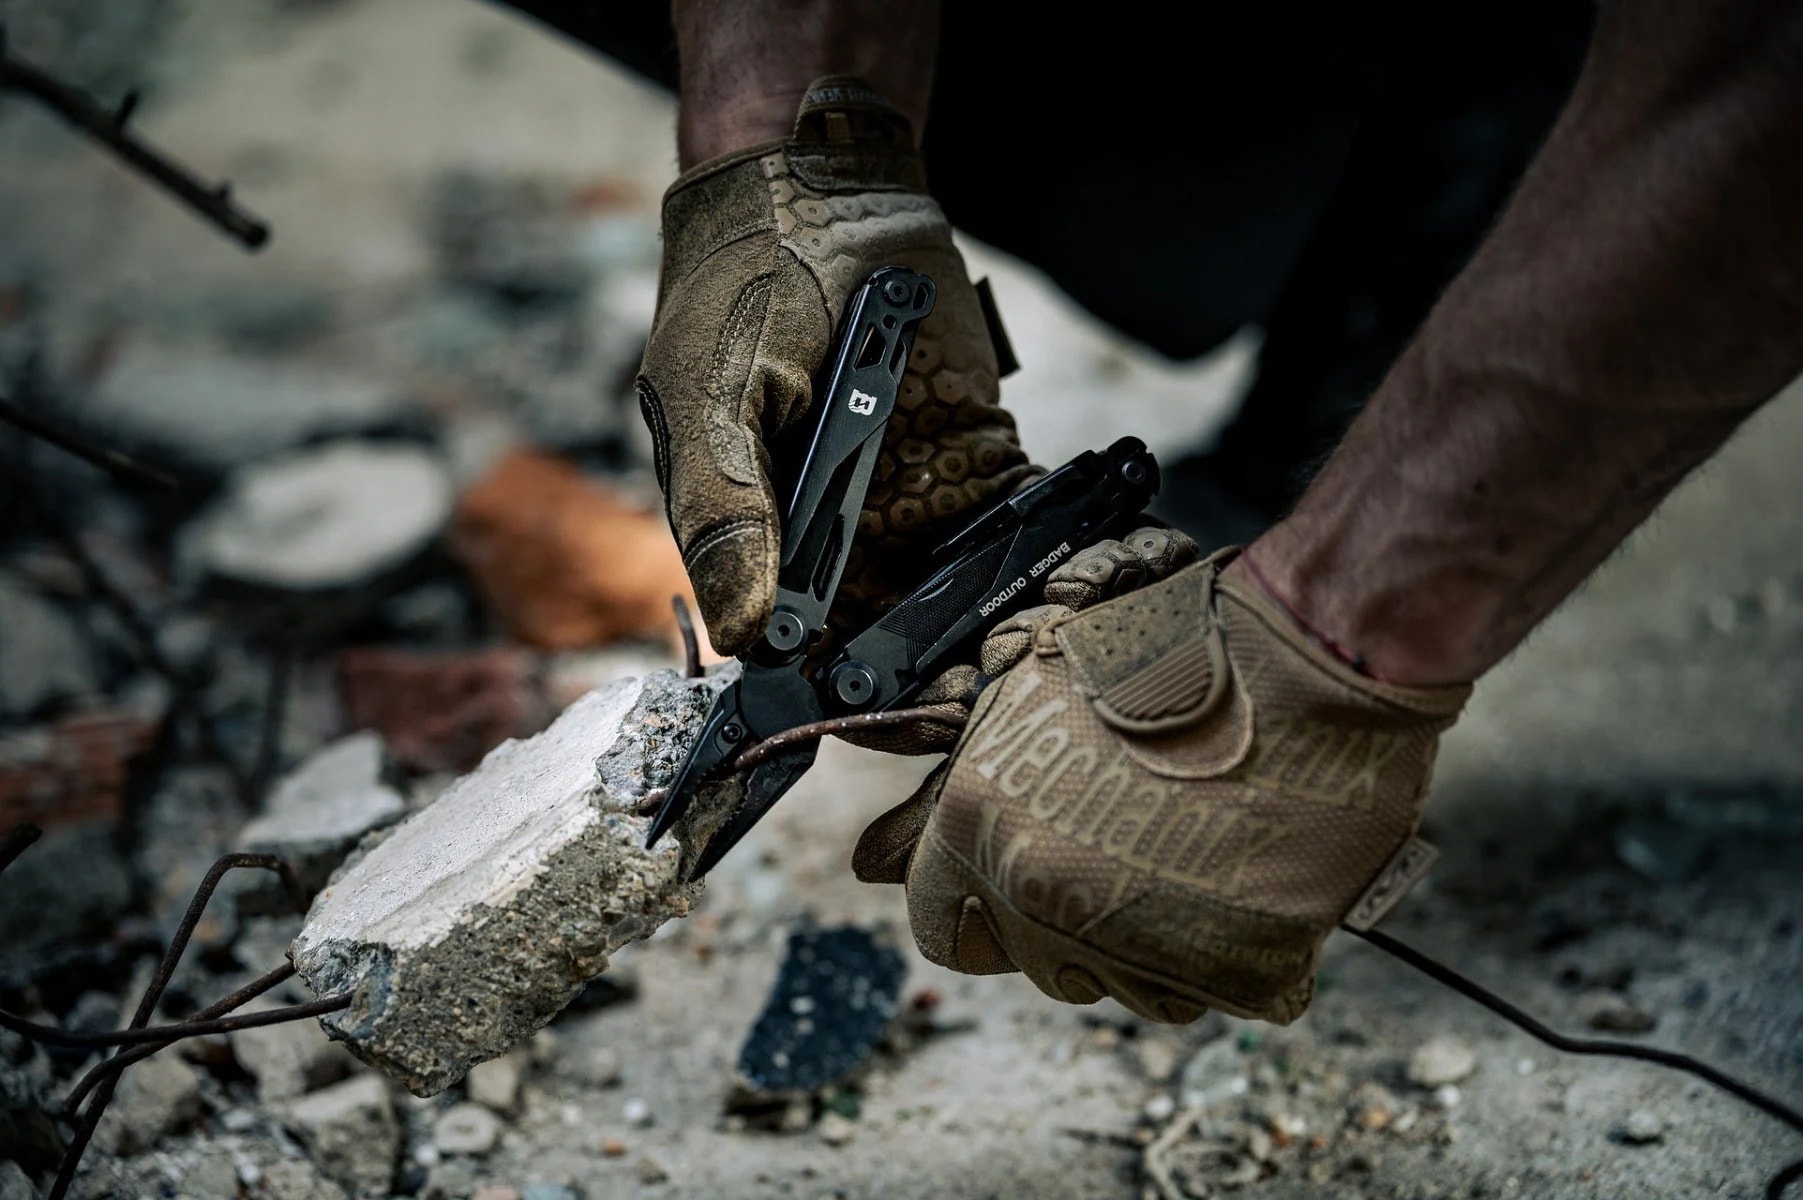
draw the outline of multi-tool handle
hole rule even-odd
[[[785,662],[801,656],[824,629],[874,471],[881,444],[921,322],[933,309],[936,287],[925,274],[891,266],[873,273],[849,300],[824,391],[817,397],[818,419],[785,514],[775,607],[754,657],[762,661]]]
[[[1140,440],[1122,437],[1104,452],[1088,451],[985,512],[940,550],[941,568],[868,629],[851,640],[822,674],[822,706],[830,713],[878,711],[906,700],[969,650],[971,644],[1006,617],[1041,602],[1044,579],[1057,565],[1095,541],[1128,533],[1160,488],[1157,461]]]
[[[757,643],[743,657],[742,675],[716,699],[648,831],[646,845],[653,845],[686,811],[701,781],[727,768],[749,745],[822,717],[818,690],[804,673],[805,655],[821,633],[837,590],[887,426],[920,325],[933,308],[936,288],[925,274],[891,266],[873,273],[850,298],[816,397],[816,419],[799,466],[785,513],[774,611]],[[688,869],[689,878],[699,878],[758,821],[815,759],[816,747],[809,743],[775,755],[753,770],[744,798]]]

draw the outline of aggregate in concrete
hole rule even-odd
[[[321,893],[292,949],[301,978],[320,996],[350,992],[352,1005],[322,1021],[330,1035],[420,1096],[435,1094],[456,1081],[475,1063],[502,1054],[547,1022],[605,967],[614,950],[691,911],[700,887],[677,882],[679,845],[674,837],[644,849],[645,819],[634,814],[650,791],[668,783],[712,700],[732,676],[728,669],[692,681],[666,670],[612,684],[577,701],[539,736],[504,743],[431,805],[385,835],[374,836]]]

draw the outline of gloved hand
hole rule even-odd
[[[921,577],[931,546],[988,497],[1016,487],[1031,470],[1019,446],[1011,416],[999,407],[997,358],[982,310],[942,212],[924,190],[924,175],[907,121],[858,80],[833,77],[810,86],[789,140],[750,148],[689,170],[663,199],[664,252],[657,313],[638,381],[640,404],[654,439],[656,472],[711,641],[723,653],[740,653],[755,640],[773,608],[781,519],[772,485],[769,446],[800,425],[810,412],[813,384],[849,295],[875,269],[896,264],[929,273],[938,287],[935,310],[923,324],[887,432],[834,616],[859,625]]]
[[[1417,826],[1438,740],[1469,696],[1468,686],[1416,690],[1382,684],[1361,675],[1318,646],[1257,587],[1219,577],[1234,553],[1227,550],[1149,586],[1038,625],[1021,660],[982,692],[952,757],[905,804],[871,824],[858,845],[853,866],[867,882],[906,882],[911,926],[927,958],[969,974],[1021,971],[1057,1000],[1088,1004],[1108,995],[1150,1020],[1188,1023],[1210,1008],[1288,1024],[1310,1004],[1320,946]]]

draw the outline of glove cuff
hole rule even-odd
[[[826,76],[814,81],[802,96],[790,137],[745,147],[698,164],[683,172],[664,193],[667,222],[672,201],[712,177],[735,174],[736,169],[778,153],[785,155],[789,172],[809,187],[823,193],[890,190],[927,191],[925,170],[915,145],[911,122],[865,82],[852,76]]]

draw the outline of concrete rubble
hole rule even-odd
[[[500,1122],[492,1111],[474,1102],[455,1105],[441,1113],[434,1125],[433,1143],[440,1153],[450,1155],[481,1156],[491,1151],[499,1141],[501,1130]]]
[[[437,455],[413,446],[345,441],[246,466],[233,474],[220,501],[183,531],[183,555],[194,570],[227,580],[282,591],[315,592],[356,586],[408,564],[429,545],[449,518],[453,498],[449,473]]]
[[[1417,1048],[1409,1059],[1406,1073],[1410,1082],[1420,1087],[1433,1088],[1461,1082],[1471,1075],[1477,1065],[1476,1056],[1467,1044],[1454,1037],[1442,1035],[1430,1039]]]
[[[228,1035],[236,1063],[256,1079],[258,1099],[266,1104],[293,1099],[315,1089],[333,1084],[351,1075],[358,1065],[340,1046],[330,1040],[314,1022],[302,1021],[241,1030]],[[281,1007],[277,1002],[261,997],[244,1006],[241,1012],[250,1013]]]
[[[0,244],[0,394],[193,485],[175,495],[137,487],[0,427],[0,569],[29,612],[0,599],[0,809],[44,823],[47,835],[0,877],[0,992],[27,1018],[94,1030],[126,1022],[200,875],[272,801],[269,784],[358,728],[382,737],[416,811],[508,737],[529,737],[587,694],[672,663],[668,596],[680,583],[632,381],[657,297],[659,196],[675,174],[670,97],[509,8],[415,0],[7,0],[8,46],[107,101],[142,83],[152,139],[275,225],[271,251],[248,257],[23,99],[1,105]],[[70,1200],[542,1200],[866,1196],[1392,1198],[1583,1196],[1587,1200],[1756,1196],[1798,1149],[1780,1124],[1649,1065],[1560,1056],[1356,940],[1330,938],[1314,1008],[1286,1031],[1211,1016],[1193,1027],[1150,1027],[1110,1005],[1057,1006],[1019,976],[957,977],[923,962],[909,942],[903,889],[860,885],[845,867],[860,830],[932,768],[827,742],[815,768],[711,877],[700,909],[619,954],[539,1033],[426,1100],[407,1095],[311,1022],[184,1043],[135,1068],[179,1117],[121,1100],[126,1139],[90,1147]],[[1484,685],[1445,742],[1426,820],[1446,858],[1385,926],[1567,1032],[1636,1038],[1697,1054],[1789,1100],[1803,1022],[1802,741],[1803,508],[1794,501],[1803,389],[1761,414]],[[346,946],[340,965],[391,1007],[364,1032],[396,1056],[404,1018],[450,1060],[428,1065],[444,1080],[543,1019],[541,1011],[481,1013],[472,1033],[446,997],[528,995],[553,1008],[626,930],[601,928],[613,875],[568,866],[632,805],[603,800],[592,760],[615,735],[577,731],[540,778],[502,772],[459,801],[471,853],[429,880],[399,872],[386,938],[454,909],[433,946]],[[989,275],[1024,369],[1003,390],[1034,460],[1051,464],[1128,432],[1145,437],[1168,466],[1165,500],[1179,500],[1178,459],[1241,394],[1257,331],[1199,364],[1171,364],[1107,334],[1018,262],[963,240],[973,275]],[[444,524],[415,552],[312,559],[336,574],[374,572],[341,594],[245,580],[199,556],[225,487],[330,457],[351,442],[431,458],[467,503],[462,554]],[[891,929],[914,982],[856,1081],[781,1108],[777,1130],[723,1109],[736,1061],[793,933],[814,921]],[[68,1129],[52,1113],[94,1057],[0,1036],[0,1200],[44,1196]],[[179,1019],[283,962],[302,917],[233,915],[237,871],[199,926],[156,1019]],[[170,680],[57,535],[18,503],[29,487],[73,531],[175,669]],[[388,519],[380,495],[321,507],[340,530]],[[649,866],[646,901],[621,921],[652,925],[678,903]],[[1469,1075],[1457,1053],[1415,1065],[1423,1045],[1450,1036],[1473,1052]],[[397,821],[358,840],[367,861],[400,835]],[[610,613],[594,598],[643,569]],[[523,482],[504,468],[518,451],[542,468]],[[260,1004],[309,999],[296,979]],[[315,517],[285,509],[304,544]]]
[[[327,1178],[308,1160],[288,1160],[272,1164],[267,1170],[261,1171],[257,1180],[261,1194],[272,1200],[346,1200],[347,1192],[336,1183]]]
[[[723,670],[693,681],[666,671],[616,683],[575,703],[540,736],[502,745],[438,799],[355,857],[318,898],[291,952],[302,977],[317,996],[352,993],[351,1007],[321,1020],[353,1053],[421,1095],[432,1095],[460,1079],[474,1063],[500,1055],[528,1037],[573,999],[619,947],[690,911],[700,888],[676,883],[679,848],[670,838],[648,852],[641,845],[646,820],[633,814],[650,791],[669,781],[707,707],[731,676]],[[698,802],[696,821],[715,809]]]
[[[0,1163],[0,1200],[36,1200],[36,1189],[30,1178],[16,1162],[9,1160]]]
[[[32,591],[12,576],[0,574],[0,647],[0,721],[30,718],[47,705],[96,693],[100,687],[99,669],[92,649],[75,622],[48,599]]]
[[[123,1075],[112,1103],[95,1132],[95,1142],[115,1154],[128,1155],[152,1148],[163,1136],[177,1132],[194,1122],[202,1113],[200,1082],[193,1068],[172,1053],[152,1057]]]
[[[273,365],[268,358],[215,354],[132,339],[113,357],[97,386],[80,403],[73,415],[99,441],[202,472],[223,474],[247,460],[270,457],[306,442],[330,436],[387,430],[405,426],[407,413],[393,386],[378,379],[306,368]]]
[[[501,1115],[511,1115],[519,1104],[525,1056],[520,1049],[507,1054],[475,1065],[466,1077],[464,1083],[466,1093],[472,1101],[482,1105]]]
[[[359,732],[332,743],[314,753],[276,785],[263,812],[242,827],[235,844],[238,850],[277,854],[292,867],[303,891],[314,894],[364,835],[398,820],[405,812],[407,801],[392,782],[382,738],[372,732]]]
[[[400,1130],[392,1106],[387,1083],[377,1075],[364,1074],[293,1101],[286,1110],[287,1122],[301,1135],[311,1151],[311,1159],[327,1177],[354,1194],[387,1194],[400,1150]]]

